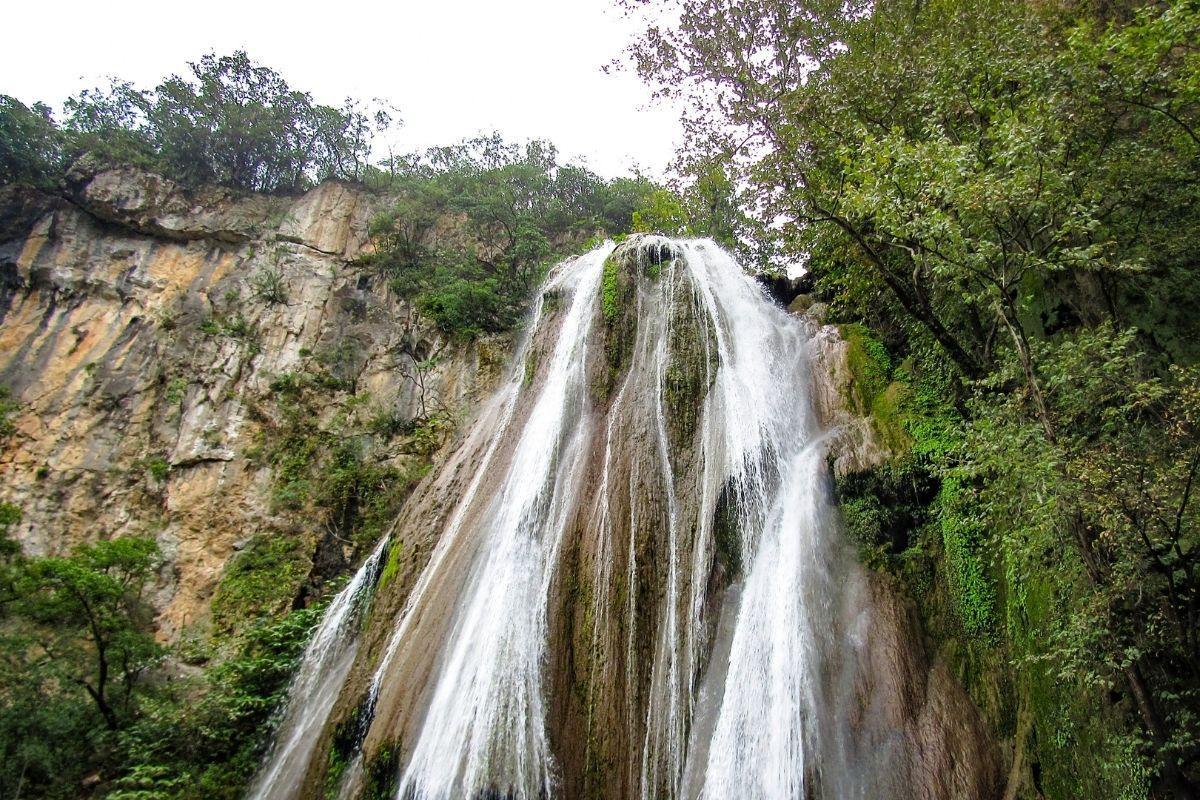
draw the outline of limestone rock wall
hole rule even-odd
[[[257,531],[279,530],[300,536],[319,536],[318,521],[277,515],[270,504],[271,471],[249,457],[263,427],[255,408],[271,401],[273,379],[318,361],[361,396],[405,419],[417,412],[421,391],[410,376],[415,358],[444,355],[425,381],[425,399],[460,414],[490,386],[504,359],[505,342],[487,341],[465,348],[451,347],[388,290],[385,278],[352,262],[368,245],[367,226],[386,199],[331,181],[299,197],[238,196],[222,188],[188,192],[160,177],[130,168],[92,173],[74,171],[63,195],[46,195],[11,186],[0,189],[0,382],[20,405],[11,420],[16,430],[0,448],[0,499],[19,506],[23,518],[13,532],[30,554],[62,553],[77,543],[124,535],[153,536],[167,558],[155,595],[162,637],[170,639],[205,621],[211,596],[230,557]],[[333,391],[318,415],[338,413]]]

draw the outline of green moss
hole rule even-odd
[[[884,392],[889,383],[892,369],[891,361],[884,345],[863,326],[858,324],[839,325],[840,335],[847,344],[847,363],[852,379],[850,390],[852,394],[851,399],[856,410],[863,415],[869,415],[875,398]]]
[[[634,304],[636,287],[633,274],[634,266],[629,263],[625,254],[609,256],[603,267],[601,291],[601,310],[604,323],[604,350],[607,368],[593,389],[598,400],[606,399],[620,379],[630,361],[636,336],[636,321]]]
[[[527,386],[531,385],[536,375],[539,359],[539,354],[537,348],[531,346],[526,356],[524,366],[523,385]]]
[[[605,321],[610,324],[614,324],[621,314],[619,304],[621,299],[620,278],[620,262],[611,255],[606,260],[603,266],[602,281],[602,313]]]
[[[214,595],[212,610],[214,629],[221,633],[228,633],[244,627],[259,618],[281,613],[288,607],[308,573],[311,564],[308,547],[298,539],[278,534],[261,533],[252,537],[243,550],[230,560]]]
[[[847,344],[847,365],[851,374],[849,404],[856,412],[870,419],[882,443],[894,454],[902,454],[908,451],[913,442],[907,427],[909,412],[907,405],[911,395],[908,383],[902,380],[893,380],[893,363],[884,345],[860,324],[847,324],[839,327],[842,338]]]
[[[401,554],[403,550],[402,543],[398,541],[394,541],[389,544],[387,559],[378,581],[376,592],[380,592],[397,574],[399,570],[400,560]]]
[[[360,748],[373,716],[374,710],[369,694],[364,694],[349,714],[335,725],[329,746],[323,783],[325,799],[332,800],[337,797],[341,782],[347,768]]]
[[[715,347],[706,347],[709,331],[707,317],[697,304],[690,287],[681,283],[674,299],[668,337],[668,362],[664,374],[662,391],[672,456],[682,454],[689,450],[699,421],[704,398],[710,385],[710,379],[715,373]]]
[[[401,747],[398,740],[382,745],[368,761],[365,768],[365,784],[363,792],[360,796],[362,800],[391,800],[395,795],[399,778],[399,769],[401,753]]]
[[[905,406],[910,393],[909,387],[901,381],[893,381],[881,392],[872,399],[870,417],[880,440],[891,453],[901,454],[907,452],[913,444],[913,440],[907,429],[908,412]]]

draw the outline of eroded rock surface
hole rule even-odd
[[[153,536],[167,557],[156,593],[162,637],[170,639],[206,620],[210,598],[231,556],[258,532],[272,531],[303,539],[310,553],[325,532],[320,521],[277,512],[271,502],[272,472],[252,456],[272,418],[273,383],[279,376],[317,370],[337,383],[315,413],[327,420],[351,394],[403,420],[414,417],[422,401],[462,414],[497,376],[507,343],[487,340],[469,348],[452,348],[387,288],[386,278],[351,261],[367,246],[368,221],[387,200],[333,181],[297,197],[240,196],[218,187],[188,192],[161,177],[129,168],[90,173],[75,169],[65,198],[8,187],[0,194],[0,381],[21,405],[12,420],[16,430],[0,452],[0,499],[18,505],[24,517],[13,532],[30,554],[63,553],[76,543],[121,535]],[[420,386],[411,379],[412,364],[439,351],[442,357]],[[382,453],[387,463],[403,463],[405,454]]]

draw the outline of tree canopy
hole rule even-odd
[[[44,103],[28,108],[11,97],[0,97],[0,180],[48,184],[85,151],[113,164],[134,164],[150,168],[186,185],[215,183],[246,191],[293,192],[327,178],[361,179],[368,167],[373,134],[397,122],[390,110],[379,104],[369,106],[351,99],[339,108],[317,103],[310,94],[291,87],[279,73],[252,60],[243,50],[227,55],[208,54],[192,64],[186,75],[170,75],[151,90],[141,88],[114,78],[107,86],[85,90],[65,102],[62,124],[57,123]]]

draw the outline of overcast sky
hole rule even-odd
[[[607,176],[630,172],[635,163],[654,175],[663,173],[680,133],[674,112],[649,106],[649,92],[628,72],[604,75],[600,68],[618,56],[634,32],[608,0],[399,0],[390,4],[357,0],[323,0],[317,3],[208,0],[200,3],[136,0],[51,2],[11,2],[3,14],[9,34],[0,50],[0,91],[26,102],[44,100],[57,108],[67,96],[115,74],[147,88],[211,49],[223,54],[242,47],[259,61],[281,72],[293,87],[309,91],[321,102],[338,105],[345,96],[385,98],[399,107],[405,124],[396,136],[400,149],[417,149],[496,129],[512,139],[549,138],[568,159],[584,158],[591,168]]]

